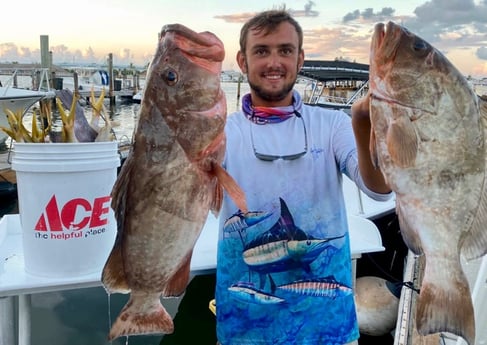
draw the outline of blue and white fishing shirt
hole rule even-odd
[[[356,149],[350,117],[342,112],[304,105],[301,110],[302,119],[295,116],[282,122],[262,125],[251,123],[241,111],[229,116],[226,127],[227,151],[224,166],[246,193],[250,213],[246,215],[238,214],[238,209],[226,194],[220,216],[220,228],[218,252],[216,300],[217,306],[217,335],[221,345],[269,344],[329,344],[345,344],[359,337],[352,287],[350,247],[346,211],[342,187],[342,173],[346,174],[369,196],[377,200],[386,200],[391,196],[373,193],[365,187],[359,174]],[[278,159],[270,162],[257,159],[254,150],[259,154],[284,156],[302,153],[307,147],[307,154],[293,160]]]

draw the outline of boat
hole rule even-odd
[[[77,92],[89,95],[92,90],[98,95],[104,89],[107,94],[110,87],[108,71],[100,70],[94,72],[90,72],[92,74],[87,74],[88,72],[85,72],[77,77],[76,79],[73,77],[64,77],[62,84],[62,89],[67,89],[74,93],[77,89]]]
[[[333,109],[343,110],[350,115],[352,103],[366,94],[368,90],[369,65],[360,63],[351,62],[340,60],[305,60],[303,65],[298,74],[299,78],[307,83],[305,88],[303,97],[305,103]]]
[[[0,86],[0,127],[4,127],[9,128],[9,124],[7,119],[7,115],[4,109],[8,109],[14,112],[20,111],[24,114],[35,104],[39,101],[45,98],[55,98],[55,92],[50,88],[48,76],[48,69],[42,69],[40,75],[40,80],[38,84],[39,86],[37,90],[16,88],[13,83],[17,75],[18,70],[15,70],[5,86]],[[0,147],[5,145],[8,135],[4,132],[0,130]]]
[[[135,103],[140,104],[142,99],[143,91],[141,90],[137,92],[132,96],[132,102]]]

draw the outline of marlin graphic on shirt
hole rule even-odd
[[[257,272],[260,277],[259,287],[250,281],[246,282],[242,281],[230,286],[228,290],[233,297],[245,303],[274,305],[278,305],[297,295],[332,298],[349,295],[351,289],[335,280],[332,276],[324,277],[317,277],[285,283],[277,286],[272,278],[270,273],[276,273],[302,267],[307,273],[311,271],[309,266],[323,251],[332,246],[331,241],[344,237],[346,235],[337,236],[324,239],[319,239],[307,234],[295,224],[294,220],[284,200],[280,197],[280,217],[269,229],[246,244],[243,234],[255,225],[270,217],[273,213],[261,212],[236,213],[224,223],[224,232],[228,234],[238,233],[244,246],[243,253],[243,259],[249,268],[249,280],[251,271]],[[264,290],[266,276],[269,280],[268,289]]]
[[[338,236],[325,239],[319,239],[307,234],[295,225],[293,218],[284,200],[280,198],[281,214],[277,222],[267,231],[245,245],[243,253],[243,260],[251,270],[264,274],[279,272],[301,267],[309,272],[309,264],[315,260],[324,250],[331,246],[330,241],[344,237],[345,235]]]

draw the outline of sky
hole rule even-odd
[[[108,54],[112,52],[115,66],[144,66],[149,63],[155,51],[158,33],[165,24],[180,23],[196,31],[212,31],[224,42],[226,54],[223,70],[239,70],[234,58],[237,52],[240,28],[246,20],[256,12],[286,6],[303,27],[305,58],[328,60],[341,59],[368,64],[370,41],[374,25],[379,22],[393,21],[404,26],[443,52],[452,63],[466,76],[487,77],[487,0],[370,0],[366,1],[346,0],[289,0],[285,1],[263,0],[134,0],[86,0],[68,3],[64,0],[26,0],[22,1],[8,1],[2,5],[1,19],[2,29],[0,36],[0,62],[40,63],[40,37],[47,35],[54,64],[78,64],[91,63],[106,64]]]

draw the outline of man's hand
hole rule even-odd
[[[356,117],[359,120],[367,118],[368,119],[370,115],[370,92],[365,95],[365,96],[358,100],[353,103],[351,109],[352,117]]]
[[[371,133],[370,110],[370,93],[367,93],[367,95],[353,103],[351,111],[352,113],[352,125],[354,132],[356,141],[360,173],[367,187],[371,190],[378,193],[388,193],[391,191],[385,182],[384,178],[380,170],[376,169],[371,159],[370,144]]]

